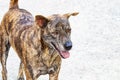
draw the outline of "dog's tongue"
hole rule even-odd
[[[69,58],[70,54],[68,51],[62,51],[61,54],[62,57],[66,59],[67,58]]]

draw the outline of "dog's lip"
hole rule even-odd
[[[65,59],[70,57],[70,55],[69,51],[63,51],[59,50],[55,44],[53,42],[52,44],[59,53],[62,58]]]

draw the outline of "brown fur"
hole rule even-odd
[[[3,80],[7,80],[6,60],[7,58],[10,46],[12,46],[17,53],[21,61],[19,73],[18,78],[18,80],[24,80],[23,73],[23,67],[25,72],[26,78],[26,80],[36,80],[40,75],[49,74],[49,80],[58,80],[58,77],[60,69],[61,61],[61,57],[59,51],[57,51],[56,41],[60,40],[59,42],[62,44],[71,39],[69,38],[70,34],[70,28],[68,20],[69,16],[74,16],[78,14],[79,13],[66,14],[62,16],[60,15],[55,15],[48,17],[50,18],[45,18],[44,16],[38,15],[36,16],[35,21],[32,15],[27,11],[23,9],[19,9],[18,4],[18,0],[11,0],[10,5],[9,11],[6,13],[2,21],[0,29],[1,30],[0,35],[0,52],[1,56],[2,72]],[[55,25],[64,27],[63,23],[69,26],[65,26],[65,29],[61,28],[63,27],[57,27],[56,29]],[[59,29],[63,29],[64,30],[59,30],[62,31],[58,33],[55,31]],[[62,37],[56,37],[59,33]],[[67,49],[66,51],[70,50],[71,48],[66,47]],[[63,49],[63,48],[64,47],[60,48]],[[53,27],[48,27],[51,26]]]

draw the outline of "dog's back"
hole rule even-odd
[[[26,27],[26,25],[33,25],[34,18],[32,17],[34,16],[30,15],[32,14],[27,11],[23,9],[19,9],[18,4],[18,0],[11,0],[10,5],[8,12],[4,15],[1,25],[3,28],[2,28],[4,31],[4,33],[5,31],[8,36],[9,34],[9,33],[14,27],[18,26],[19,28],[20,30],[21,26],[20,28],[19,25],[24,26],[22,27]],[[16,25],[17,26],[12,26],[12,25]]]
[[[31,26],[35,23],[34,22],[33,23],[34,19],[32,15],[27,11],[23,9],[19,9],[18,2],[18,0],[10,0],[10,4],[9,9],[5,15],[4,16],[1,23],[0,28],[0,58],[2,66],[2,76],[3,80],[7,80],[7,75],[6,62],[8,55],[9,50],[11,45],[12,45],[13,48],[15,45],[16,45],[20,47],[18,43],[20,43],[18,39],[17,41],[17,37],[16,39],[17,42],[16,43],[12,43],[12,39],[11,38],[11,42],[9,38],[13,36],[16,37],[18,36],[18,37],[21,36],[17,34],[19,34],[24,30],[29,27],[33,27]],[[12,36],[10,36],[11,34]]]

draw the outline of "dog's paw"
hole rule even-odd
[[[23,77],[21,78],[21,77],[17,79],[19,80],[25,80]]]

